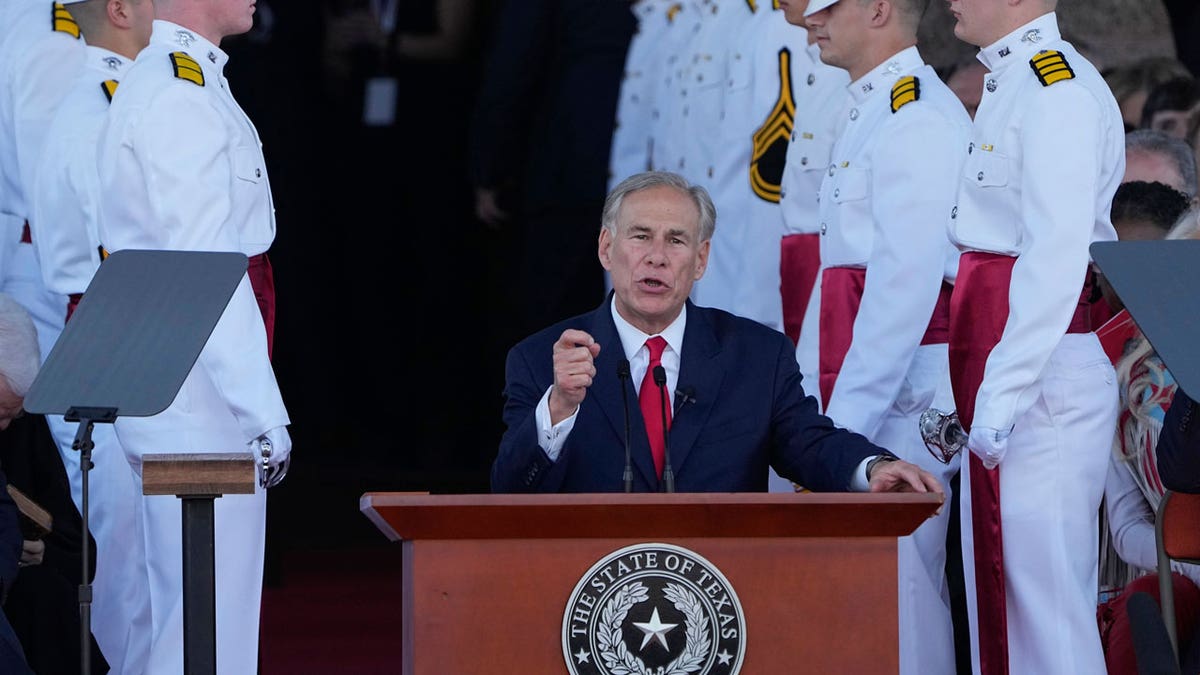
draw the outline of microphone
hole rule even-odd
[[[674,415],[677,415],[685,404],[696,404],[695,389],[691,386],[676,388],[675,395],[676,399]]]
[[[627,381],[630,377],[630,365],[627,359],[622,358],[618,364],[617,373],[621,386],[624,420],[625,463],[623,476],[624,490],[627,494],[632,492],[632,466],[630,436],[630,419],[628,401],[628,388]]]
[[[671,466],[670,455],[669,430],[667,420],[667,411],[668,407],[665,387],[667,378],[665,368],[659,364],[653,368],[653,377],[655,384],[659,387],[664,443],[664,457],[663,484],[666,492],[671,493],[675,492],[673,471]]]

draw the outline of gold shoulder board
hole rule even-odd
[[[176,78],[189,81],[200,86],[204,86],[205,82],[203,73],[197,61],[184,52],[177,51],[169,54]]]
[[[903,106],[920,99],[920,90],[919,79],[914,76],[907,76],[899,79],[894,85],[891,91],[891,109],[893,113],[898,112]]]
[[[76,22],[64,5],[59,2],[55,2],[52,7],[52,26],[54,31],[65,33],[77,39],[80,39],[80,30]]]
[[[118,85],[118,81],[114,80],[106,80],[101,83],[101,87],[108,101],[111,103],[113,96],[114,95]]]
[[[1037,76],[1040,83],[1044,86],[1049,86],[1058,82],[1075,78],[1075,74],[1061,52],[1054,50],[1048,50],[1037,53],[1030,61],[1031,67]]]

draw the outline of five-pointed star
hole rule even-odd
[[[726,650],[722,649],[722,651],[716,655],[720,661],[720,665],[729,665],[733,655],[728,653]]]
[[[574,654],[578,664],[582,664],[588,662],[590,653],[582,649],[582,646],[578,653]]]
[[[641,622],[633,622],[633,625],[644,633],[644,638],[639,650],[644,649],[651,639],[657,639],[665,649],[670,650],[664,635],[679,624],[665,624],[661,622],[657,609],[658,608],[654,608],[650,621],[645,623]]]

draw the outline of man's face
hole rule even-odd
[[[808,17],[809,30],[813,32],[820,49],[820,58],[824,63],[850,71],[852,79],[867,74],[859,71],[856,67],[863,58],[864,49],[869,37],[867,33],[871,14],[875,11],[875,2],[864,3],[860,0],[841,0],[834,4]]]
[[[21,416],[23,412],[23,397],[16,395],[13,391],[6,378],[0,376],[0,430],[7,429],[11,421]]]
[[[779,5],[784,14],[786,20],[789,24],[802,27],[806,27],[807,24],[804,15],[810,0],[780,0]]]
[[[981,48],[990,45],[1008,32],[996,27],[1006,25],[1003,16],[1004,0],[948,0],[949,9],[956,20],[954,30],[956,37],[963,41]]]
[[[1149,128],[1166,133],[1176,138],[1187,140],[1188,123],[1191,112],[1186,110],[1160,110],[1153,113],[1149,122]]]
[[[1173,188],[1182,193],[1188,194],[1194,191],[1196,186],[1189,187],[1184,185],[1184,181],[1174,163],[1160,153],[1148,152],[1140,150],[1126,151],[1126,169],[1122,182],[1129,182],[1140,181],[1161,183]]]
[[[611,275],[617,309],[623,318],[643,332],[651,335],[659,333],[677,317],[688,297],[694,282],[702,277],[707,263],[710,241],[700,241],[698,209],[689,195],[669,186],[657,186],[625,195],[618,213],[615,234],[601,227],[598,253],[602,265]]]

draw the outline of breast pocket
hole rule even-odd
[[[835,206],[834,212],[830,214],[830,222],[825,222],[827,235],[822,247],[822,264],[837,265],[861,265],[867,262],[872,248],[874,231],[873,220],[870,210],[870,191],[871,173],[869,168],[841,168],[836,171],[826,194]]]
[[[966,165],[964,181],[982,188],[1002,188],[1007,186],[1009,182],[1009,160],[1007,156],[998,153],[982,150],[978,150],[972,154]]]
[[[251,183],[260,183],[265,177],[266,170],[262,160],[262,154],[255,147],[240,147],[234,151],[234,165],[235,175],[239,180]]]
[[[1022,239],[1021,230],[1020,192],[1016,187],[1018,174],[1015,168],[1013,158],[997,152],[984,150],[977,147],[965,163],[960,192],[960,208],[951,224],[956,239],[967,246],[989,251],[1015,253],[1020,252]]]
[[[788,163],[794,163],[795,167],[802,171],[824,171],[829,164],[832,148],[832,139],[826,138],[819,138],[809,132],[797,131],[788,159]]]

